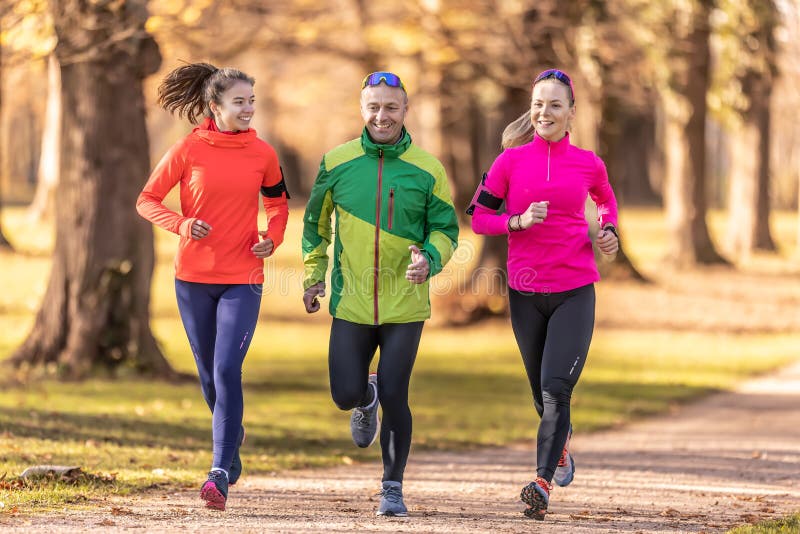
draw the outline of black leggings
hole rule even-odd
[[[533,395],[535,408],[541,419],[537,439],[537,475],[551,481],[569,432],[571,394],[583,368],[591,341],[594,323],[595,297],[594,285],[590,284],[568,291],[548,294],[526,293],[509,288],[509,300],[512,326],[523,360]]]
[[[380,439],[384,468],[383,481],[402,481],[411,443],[412,418],[408,402],[408,393],[411,374],[418,348],[424,323],[420,322],[374,325],[358,324],[334,318],[332,323],[329,350],[329,370],[332,399],[341,410],[349,410],[365,404],[370,363],[380,346],[380,357],[377,370],[378,380],[378,398],[383,411]]]

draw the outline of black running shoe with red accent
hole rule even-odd
[[[549,495],[552,488],[552,485],[542,478],[537,476],[537,479],[526,486],[521,490],[520,498],[528,507],[522,512],[528,517],[537,520],[544,520],[547,510],[549,502]]]

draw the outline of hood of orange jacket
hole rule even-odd
[[[248,130],[239,132],[235,135],[228,133],[218,131],[213,125],[212,118],[206,117],[203,122],[193,129],[193,134],[197,137],[210,145],[223,148],[244,148],[257,139],[257,134],[255,130],[250,127]]]

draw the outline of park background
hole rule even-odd
[[[798,215],[800,149],[800,4],[795,0],[622,0],[558,2],[417,0],[408,2],[188,0],[5,0],[0,6],[0,244],[0,513],[32,513],[65,504],[80,506],[98,495],[197,484],[210,460],[209,414],[191,377],[194,366],[174,303],[172,262],[178,239],[149,225],[134,212],[135,199],[156,160],[192,126],[156,108],[156,85],[183,60],[238,67],[256,77],[257,109],[253,126],[278,152],[293,197],[286,241],[266,263],[267,277],[260,324],[244,366],[248,445],[243,450],[245,474],[376,459],[378,450],[351,447],[346,417],[329,400],[327,377],[328,314],[306,315],[301,305],[300,217],[323,152],[359,134],[358,91],[365,73],[388,69],[402,76],[412,100],[407,125],[414,140],[445,163],[462,225],[461,243],[452,262],[432,286],[433,318],[426,328],[411,385],[416,449],[455,449],[533,441],[537,421],[508,321],[502,275],[504,239],[475,237],[463,212],[478,180],[498,154],[501,128],[529,107],[531,79],[542,69],[557,66],[573,76],[578,110],[572,141],[603,156],[620,203],[622,250],[613,264],[601,262],[596,331],[586,369],[574,395],[575,431],[587,431],[655,413],[797,360],[800,343],[800,219]],[[25,467],[42,464],[80,465],[84,473],[73,480],[19,479]]]

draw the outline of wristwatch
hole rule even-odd
[[[603,230],[608,231],[614,234],[617,239],[619,240],[619,235],[617,230],[614,225],[609,224],[605,226],[604,225]]]

